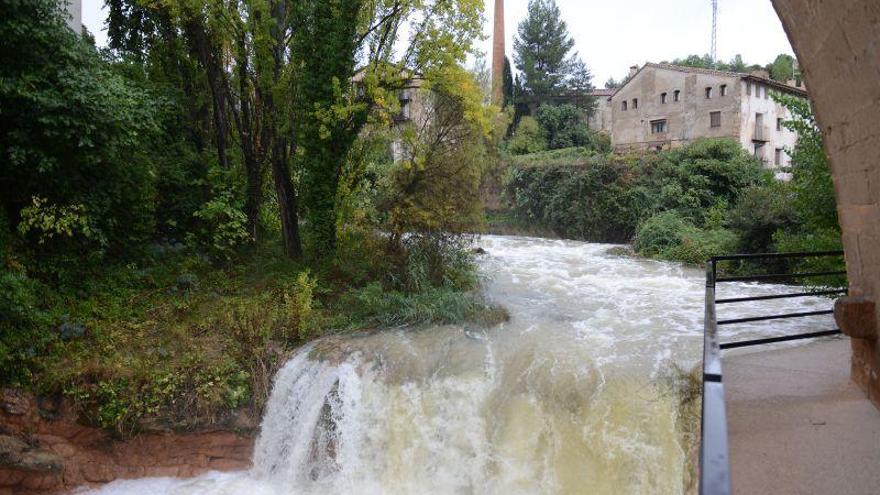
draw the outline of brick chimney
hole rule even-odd
[[[504,17],[504,0],[495,0],[494,21],[493,46],[492,63],[492,103],[501,106],[503,103],[503,74],[505,59],[505,40]]]

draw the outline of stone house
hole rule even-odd
[[[416,74],[403,80],[399,88],[395,92],[399,105],[399,109],[396,114],[392,116],[391,131],[398,136],[391,143],[389,152],[395,161],[401,160],[404,156],[406,151],[400,134],[408,124],[413,123],[420,127],[426,126],[433,117],[433,105],[430,91],[424,87],[426,82],[423,76]],[[366,73],[360,68],[351,79],[356,86],[362,84]]]
[[[613,107],[612,102],[612,98],[617,89],[612,88],[610,89],[595,89],[587,94],[595,99],[596,103],[593,114],[588,118],[588,125],[591,130],[611,135],[612,129],[612,113]]]
[[[65,7],[67,14],[67,21],[68,27],[76,33],[80,33],[82,30],[82,0],[62,0],[62,3]]]
[[[635,149],[665,149],[682,145],[699,138],[731,138],[739,141],[746,150],[762,160],[769,169],[788,166],[790,159],[785,150],[794,147],[797,134],[784,128],[781,123],[790,117],[790,113],[770,97],[771,90],[806,98],[806,90],[774,81],[763,75],[750,74],[648,63],[632,75],[630,79],[610,97],[612,144],[616,150]]]

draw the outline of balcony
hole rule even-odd
[[[753,142],[766,142],[770,141],[770,137],[771,135],[769,127],[764,125],[756,125],[754,129]]]

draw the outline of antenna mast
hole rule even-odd
[[[712,25],[711,42],[710,55],[713,63],[717,61],[717,20],[718,0],[711,0],[712,6]]]

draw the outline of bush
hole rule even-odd
[[[547,140],[542,129],[538,123],[534,118],[526,116],[520,120],[508,144],[508,151],[515,155],[520,155],[540,152],[547,149]]]
[[[785,184],[774,181],[762,186],[752,186],[745,189],[741,192],[734,206],[729,212],[727,225],[739,235],[738,251],[748,253],[771,252],[776,250],[773,240],[775,233],[780,230],[788,230],[797,226],[800,221],[792,203],[790,188]]]
[[[729,254],[735,249],[738,240],[736,234],[726,229],[708,229],[688,228],[684,233],[680,243],[665,250],[661,254],[661,258],[692,264],[702,265],[711,257],[720,255]]]
[[[121,256],[139,248],[153,231],[155,172],[146,157],[161,129],[157,110],[165,100],[124,78],[84,39],[66,28],[64,14],[54,0],[38,0],[31,2],[17,2],[0,17],[0,34],[4,47],[0,59],[4,77],[0,89],[0,202],[14,224],[25,213],[22,240],[34,262],[31,270],[58,281],[68,272],[80,272],[95,265],[105,253]],[[78,277],[70,276],[65,278],[73,283]]]
[[[552,150],[565,148],[586,146],[590,144],[590,136],[582,110],[575,106],[570,104],[557,105],[541,104],[536,113],[536,118],[547,140],[547,147]]]
[[[199,229],[189,234],[189,242],[197,249],[207,254],[213,259],[226,261],[230,260],[237,249],[244,244],[252,240],[247,231],[247,219],[245,215],[235,204],[232,193],[228,191],[221,191],[216,197],[204,204],[200,208],[194,215],[200,222]]]
[[[681,244],[685,234],[694,230],[693,225],[674,211],[666,211],[653,216],[640,225],[633,240],[633,247],[636,252],[645,256],[655,256]]]
[[[761,163],[743,151],[737,142],[729,140],[702,140],[678,149],[657,153],[599,154],[584,148],[571,148],[511,157],[505,183],[505,192],[512,210],[523,224],[551,229],[558,236],[601,242],[629,242],[639,224],[657,213],[673,211],[697,227],[704,228],[712,215],[719,217],[718,212],[733,203],[741,190],[760,181],[762,177]],[[716,222],[711,228],[722,227]]]
[[[31,375],[32,369],[37,364],[35,361],[52,337],[45,329],[49,319],[40,304],[40,290],[39,285],[22,274],[0,269],[0,383],[27,383]]]
[[[505,179],[506,194],[514,212],[522,221],[548,227],[559,236],[602,242],[626,242],[631,238],[639,219],[639,212],[634,198],[629,192],[632,176],[625,165],[599,156],[588,156],[582,165],[517,166],[511,167]]]
[[[700,229],[674,211],[667,211],[656,215],[644,222],[639,228],[634,239],[633,247],[641,255],[694,264],[703,264],[712,256],[730,253],[735,248],[737,241],[737,235],[730,231],[722,228]]]

